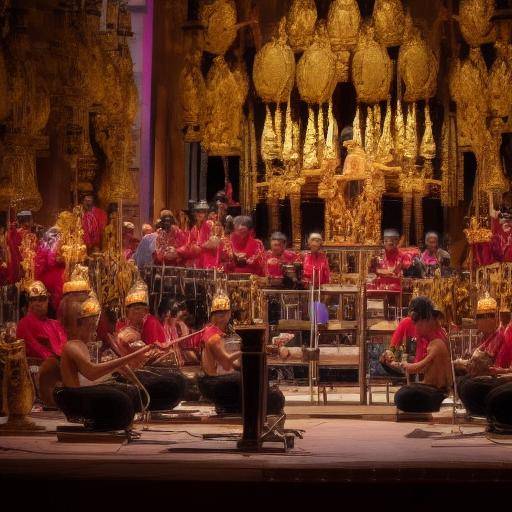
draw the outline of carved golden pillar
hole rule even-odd
[[[270,232],[272,233],[280,230],[279,202],[278,196],[268,196],[267,202],[269,213],[269,221]]]
[[[292,222],[292,231],[293,249],[298,250],[301,248],[301,207],[300,209],[301,201],[301,197],[300,192],[295,192],[290,195],[291,218]]]
[[[403,194],[403,204],[402,215],[403,233],[404,243],[406,246],[409,245],[410,235],[410,228],[412,209],[413,197],[412,193],[407,192]]]
[[[422,203],[423,196],[420,192],[416,192],[413,197],[414,201],[414,211],[416,238],[416,245],[419,245],[423,239],[424,235],[423,207],[423,201]]]

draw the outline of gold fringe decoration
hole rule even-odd
[[[317,135],[315,127],[315,118],[313,109],[311,105],[308,105],[308,120],[303,150],[303,169],[314,169],[318,168],[317,147]]]
[[[394,143],[391,132],[391,123],[392,117],[391,102],[389,97],[387,101],[386,111],[382,133],[379,139],[377,150],[376,159],[381,162],[388,162],[392,159],[392,155],[394,148]]]

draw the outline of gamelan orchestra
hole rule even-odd
[[[328,402],[338,383],[355,387],[358,403],[372,403],[372,388],[391,384],[398,413],[436,413],[453,402],[453,412],[486,419],[490,431],[512,433],[512,47],[512,12],[489,0],[423,2],[334,0],[291,0],[284,2],[230,0],[178,1],[170,8],[183,49],[165,101],[174,105],[165,122],[158,121],[163,102],[147,117],[136,112],[150,105],[134,75],[135,52],[129,3],[120,0],[51,2],[42,14],[35,2],[0,0],[0,298],[2,409],[14,425],[31,411],[34,402],[94,431],[127,430],[143,413],[179,410],[183,403],[209,403],[218,415],[241,415],[243,406],[241,373],[243,326],[265,327],[265,355],[268,368],[267,413],[280,416],[300,385],[313,403]],[[155,133],[146,170],[136,133]],[[37,29],[42,18],[55,16],[56,30],[50,34]]]

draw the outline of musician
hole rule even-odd
[[[194,209],[195,224],[190,231],[186,252],[183,256],[187,259],[187,265],[196,268],[212,268],[218,266],[218,248],[221,240],[212,233],[214,223],[207,218],[209,207],[208,203],[203,200],[195,204]]]
[[[481,333],[482,339],[480,344],[469,361],[456,361],[456,368],[465,370],[466,375],[458,379],[458,393],[468,413],[477,416],[486,416],[486,399],[491,390],[504,382],[495,377],[508,373],[511,361],[511,341],[508,330],[506,338],[504,328],[499,326],[497,315],[497,302],[487,294],[477,302],[476,322],[477,330]]]
[[[128,428],[133,421],[135,413],[142,409],[141,396],[135,386],[116,383],[113,377],[113,372],[122,370],[125,365],[139,361],[151,347],[145,346],[122,357],[99,363],[91,362],[87,343],[92,340],[101,309],[96,299],[91,297],[82,304],[76,323],[77,327],[74,337],[64,347],[60,364],[61,386],[56,387],[53,394],[56,404],[64,413],[69,421],[83,421],[86,428],[97,431],[120,430]]]
[[[124,221],[122,229],[122,245],[123,255],[126,260],[132,259],[135,252],[138,246],[140,241],[136,238],[134,234],[135,230],[135,226],[132,222]]]
[[[225,267],[228,272],[241,273],[248,273],[261,276],[263,273],[263,268],[262,261],[264,252],[264,248],[262,242],[254,236],[253,230],[252,219],[247,216],[238,216],[233,220],[234,230],[229,239],[223,258],[226,262]]]
[[[450,353],[446,338],[440,337],[440,321],[441,313],[427,297],[417,297],[410,304],[410,314],[418,335],[428,340],[427,355],[422,361],[415,363],[402,362],[400,364],[407,374],[423,374],[423,379],[421,383],[408,384],[399,389],[395,395],[395,403],[398,409],[405,412],[434,412],[439,411],[442,402],[448,395],[452,386],[452,373]]]
[[[140,272],[146,266],[153,263],[153,255],[156,250],[156,239],[158,235],[157,231],[153,231],[153,230],[143,236],[134,253],[133,258]],[[155,224],[158,231],[160,224],[160,218]]]
[[[217,413],[240,413],[242,408],[241,397],[241,386],[240,365],[241,351],[228,353],[225,347],[225,341],[231,316],[230,303],[228,296],[219,294],[215,296],[212,302],[210,313],[210,322],[205,328],[202,338],[203,345],[201,357],[201,367],[204,374],[198,378],[199,388],[204,398],[213,402]],[[278,388],[269,388],[267,403],[268,414],[280,414],[284,406],[284,396]]]
[[[491,243],[495,261],[504,262],[512,262],[512,209],[511,199],[512,197],[510,193],[504,194],[503,203],[499,210],[495,210],[493,204],[493,193],[489,194],[489,206],[491,221],[491,228],[493,235]]]
[[[18,339],[23,339],[25,342],[27,358],[29,357],[45,360],[50,357],[59,358],[61,355],[63,347],[67,340],[66,332],[59,321],[48,318],[48,306],[49,302],[48,291],[42,282],[38,281],[33,281],[28,289],[29,306],[27,315],[20,320],[17,326],[16,335]]]
[[[156,230],[155,251],[153,255],[154,262],[160,265],[164,263],[167,265],[179,265],[182,261],[178,252],[178,249],[184,246],[187,241],[183,233],[178,227],[170,209],[161,211],[160,228]]]
[[[432,231],[425,234],[425,250],[421,255],[420,260],[427,272],[427,274],[433,274],[432,270],[443,267],[450,267],[450,256],[448,252],[439,247],[439,235]]]
[[[154,232],[154,230],[151,224],[145,223],[143,225],[142,223],[141,232],[143,237]]]
[[[266,251],[264,255],[264,275],[273,279],[282,279],[284,276],[283,269],[283,265],[296,263],[299,259],[296,253],[286,249],[287,239],[283,233],[279,232],[275,232],[271,235],[270,244],[270,250]]]
[[[308,238],[308,243],[309,251],[304,255],[303,262],[303,280],[306,284],[310,284],[313,279],[314,270],[319,277],[320,285],[329,283],[330,277],[329,263],[326,255],[322,251],[323,241],[322,236],[318,233],[311,233]]]
[[[91,194],[85,194],[82,201],[82,226],[84,235],[84,243],[86,246],[88,254],[99,251],[101,247],[102,238],[104,230],[108,222],[108,218],[105,211],[95,206],[94,201],[94,196]]]
[[[21,264],[23,259],[21,252],[22,245],[25,245],[35,252],[37,248],[37,238],[33,231],[33,220],[31,211],[26,210],[18,213],[16,217],[16,222],[12,223],[7,234],[7,247],[8,251],[7,274],[7,283],[13,284],[19,281],[22,276],[22,268]]]
[[[146,345],[159,344],[165,344],[166,338],[162,325],[157,318],[149,313],[149,300],[147,286],[141,280],[131,288],[125,298],[126,318],[119,321],[116,326],[116,334],[126,327],[131,327],[139,333],[140,338]]]
[[[377,275],[373,282],[368,284],[368,291],[388,290],[398,292],[401,290],[401,278],[403,274],[403,270],[409,268],[412,263],[411,257],[409,253],[399,251],[398,244],[400,236],[396,229],[386,229],[383,233],[383,250],[380,258],[373,262],[372,269]]]
[[[64,259],[60,253],[60,233],[58,227],[53,227],[47,230],[37,249],[35,259],[35,278],[43,283],[48,291],[50,296],[50,305],[55,315],[61,302],[64,281],[65,263]]]

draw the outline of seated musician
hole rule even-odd
[[[425,270],[425,274],[428,276],[433,276],[434,270],[439,268],[442,269],[450,266],[450,256],[448,252],[439,247],[439,237],[437,233],[433,232],[428,232],[425,237],[425,243],[426,249],[421,255],[420,260]]]
[[[237,273],[248,273],[260,276],[263,275],[263,271],[262,260],[264,252],[264,248],[262,242],[254,236],[252,220],[249,216],[236,216],[233,222],[234,229],[229,238],[229,242],[224,253],[223,259],[226,260],[225,268],[228,272]]]
[[[26,351],[27,357],[45,360],[49,358],[54,358],[58,359],[61,355],[63,347],[67,339],[66,333],[63,327],[59,321],[48,318],[48,313],[49,297],[46,288],[42,282],[38,281],[33,281],[28,289],[28,295],[29,305],[27,315],[20,320],[17,326],[16,337],[25,341]]]
[[[112,375],[114,371],[121,371],[126,364],[136,362],[141,359],[151,347],[145,346],[123,357],[100,363],[91,362],[87,343],[93,339],[101,309],[96,297],[92,297],[83,302],[76,322],[77,328],[73,336],[64,347],[60,364],[61,386],[57,386],[53,393],[56,405],[64,412],[69,422],[83,422],[86,428],[97,431],[120,430],[126,429],[132,424],[135,413],[142,410],[141,398],[136,386],[116,383]]]
[[[493,255],[495,261],[504,262],[512,262],[512,196],[509,192],[503,195],[503,204],[495,211],[493,204],[493,194],[489,195],[492,237],[491,245]]]
[[[320,285],[329,283],[330,279],[330,274],[329,263],[326,254],[322,252],[323,240],[322,236],[318,233],[311,233],[308,238],[308,243],[309,251],[304,255],[303,262],[303,281],[308,285],[312,283],[314,274],[319,277],[319,284],[316,280],[315,285],[321,284]]]
[[[201,360],[201,366],[204,373],[198,380],[199,389],[203,396],[214,404],[217,413],[242,413],[240,365],[241,351],[229,353],[226,351],[225,340],[228,331],[231,314],[231,309],[229,298],[224,295],[217,295],[213,298],[210,314],[210,322],[206,327],[202,335],[203,345]],[[273,387],[268,389],[267,409],[269,414],[281,414],[284,406],[284,396],[278,388]]]
[[[457,360],[455,363],[458,373],[467,373],[457,381],[459,395],[469,415],[485,416],[487,411],[486,402],[489,393],[495,388],[505,382],[501,377],[509,374],[512,360],[512,340],[510,329],[505,329],[498,324],[497,311],[497,302],[487,294],[477,302],[476,320],[477,330],[481,333],[482,341],[469,360]]]
[[[126,319],[119,321],[116,327],[116,333],[110,339],[113,348],[116,353],[123,356],[132,352],[142,345],[151,345],[151,350],[146,353],[143,359],[138,359],[136,367],[133,363],[129,364],[136,370],[137,376],[151,396],[150,410],[172,409],[183,399],[186,384],[185,377],[178,369],[179,363],[171,347],[167,347],[165,331],[157,318],[149,313],[149,304],[147,286],[139,280],[128,293],[125,300],[126,312]]]
[[[270,250],[266,251],[264,255],[264,274],[271,279],[282,280],[284,276],[283,265],[288,265],[297,263],[299,258],[295,252],[286,249],[287,238],[282,232],[275,232],[271,235],[270,244]]]
[[[411,302],[410,310],[411,318],[415,325],[417,334],[428,340],[427,355],[422,361],[415,363],[401,362],[401,366],[407,374],[423,374],[423,380],[419,383],[409,384],[399,389],[395,395],[395,403],[398,409],[404,412],[426,413],[439,411],[442,402],[448,395],[452,386],[452,373],[450,353],[446,338],[440,335],[441,326],[439,320],[441,314],[427,297],[418,297]]]
[[[161,214],[160,225],[155,240],[155,249],[153,256],[155,264],[162,265],[162,264],[176,266],[182,263],[178,250],[185,245],[187,241],[181,231],[178,227],[171,211],[167,210],[163,210]]]
[[[135,225],[131,222],[123,222],[122,231],[122,243],[123,255],[126,260],[132,259],[137,248],[140,242],[140,240],[136,238],[134,234],[135,230]]]
[[[372,269],[377,275],[373,282],[369,283],[367,287],[368,291],[380,291],[384,290],[398,292],[401,290],[401,278],[403,274],[403,270],[409,268],[412,262],[409,254],[405,252],[403,253],[399,250],[398,245],[400,236],[397,230],[393,229],[385,229],[383,235],[383,251],[381,257],[376,260],[372,265]]]
[[[214,235],[213,228],[215,223],[207,218],[209,206],[206,201],[202,200],[195,204],[194,209],[195,225],[191,228],[187,245],[178,251],[182,251],[181,255],[186,259],[187,266],[204,269],[218,267],[218,248],[220,244],[220,238]]]

